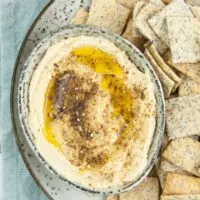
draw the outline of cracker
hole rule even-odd
[[[195,17],[199,20],[200,20],[200,6],[197,6],[193,5],[195,6],[190,6],[192,12]]]
[[[133,25],[132,27],[133,23],[133,19],[131,17],[128,22],[125,30],[123,34],[122,35],[122,36],[131,42],[131,41],[133,37]]]
[[[200,176],[200,172],[198,171],[200,164],[200,142],[197,141],[192,139],[193,138],[184,137],[186,138],[181,138],[173,140],[170,143],[167,147],[165,151],[163,152],[162,157],[169,161],[170,162],[186,171],[197,176]]]
[[[136,26],[136,23],[135,25],[137,15],[139,14],[141,10],[144,6],[146,3],[145,1],[138,1],[134,6],[132,20],[132,33],[133,37],[139,37],[143,38],[143,36],[139,31]]]
[[[151,54],[159,66],[168,77],[175,82],[174,88],[173,88],[172,92],[173,94],[181,83],[181,80],[176,74],[165,62],[159,54],[156,49],[153,43],[148,47],[148,48]]]
[[[178,95],[181,96],[187,96],[195,94],[200,94],[200,84],[198,83],[186,76],[184,76],[183,80],[180,86],[179,85]]]
[[[159,178],[160,185],[163,191],[165,183],[167,174],[167,172],[163,171],[160,167],[160,158],[158,158],[155,164],[155,166],[158,178]]]
[[[148,22],[147,21],[153,14],[161,10],[164,6],[165,5],[161,2],[156,4],[154,3],[149,2],[145,5],[143,6],[136,18],[135,21],[136,26],[139,30],[146,38],[150,40],[154,40],[156,36],[149,26]]]
[[[90,9],[89,16],[87,22],[87,24],[89,24],[100,27],[109,29],[114,32],[118,34],[121,34],[125,26],[128,19],[129,13],[130,15],[130,9],[116,2],[116,0],[109,0],[105,1],[99,0],[93,0]]]
[[[146,39],[142,36],[144,35],[140,34],[136,28],[133,28],[133,20],[131,17],[128,22],[125,30],[123,34],[122,35],[122,36],[131,42],[134,41],[133,38],[141,38],[141,40],[146,41]]]
[[[154,42],[156,46],[156,47],[161,54],[162,54],[167,50],[167,46],[164,43],[164,42],[159,39],[155,34],[150,27],[148,23],[148,19],[155,13],[161,10],[164,6],[164,5],[161,1],[157,1],[156,3],[151,2],[145,3],[147,4],[143,6],[136,18],[135,21],[136,28],[138,28],[138,29],[145,37],[151,41],[155,41]]]
[[[157,35],[160,38],[165,42],[168,47],[169,45],[168,30],[167,28],[166,17],[169,16],[176,14],[176,16],[193,16],[191,11],[189,7],[184,1],[185,0],[174,0],[173,2],[168,5],[158,13],[156,14],[151,18],[148,21],[150,25],[153,30]]]
[[[200,59],[200,46],[198,42],[197,41],[197,37],[195,32],[194,23],[194,19],[190,17],[170,17],[168,16],[167,18],[168,32],[172,57],[173,63],[195,63],[199,61]]]
[[[148,49],[145,50],[145,55],[151,64],[155,71],[162,85],[164,92],[166,98],[168,98],[172,92],[172,88],[173,89],[175,84],[174,81],[171,80],[162,70],[158,65],[150,53]]]
[[[133,22],[132,18],[130,18],[126,28],[122,36],[126,39],[130,41],[132,43],[139,49],[142,51],[144,51],[144,44],[145,44],[147,40],[141,35],[138,37],[133,36],[137,34],[132,34],[134,33],[132,32],[137,30],[133,30]]]
[[[167,63],[171,58],[171,52],[169,48],[162,56],[163,60]]]
[[[198,0],[185,0],[186,2],[187,3],[193,5],[200,6],[200,1]]]
[[[85,9],[83,8],[79,8],[74,17],[72,18],[71,23],[72,24],[85,24],[87,21],[89,12]]]
[[[171,61],[173,60],[169,60],[168,63],[170,66],[174,68],[180,72],[181,72],[195,81],[199,83],[200,83],[200,61],[199,63],[189,64],[176,64]]]
[[[184,175],[173,173],[169,173],[167,176],[165,186],[162,194],[165,195],[176,195],[193,194],[199,194],[200,192],[200,178],[197,178],[192,176]]]
[[[200,200],[200,194],[193,194],[189,195],[161,195],[161,199],[159,200]]]
[[[124,193],[120,194],[120,200],[133,200],[131,199],[138,200],[159,200],[159,183],[157,178],[155,177],[147,177],[143,182],[134,189]]]
[[[200,95],[195,95],[191,96],[187,96],[170,99],[166,102],[166,124],[167,132],[170,140],[171,139],[195,135],[200,135],[200,110],[198,109],[200,104]]]
[[[161,169],[162,170],[166,172],[175,172],[181,174],[189,175],[189,173],[179,167],[178,167],[174,165],[168,161],[164,159],[161,159],[160,167]]]

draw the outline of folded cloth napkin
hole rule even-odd
[[[26,168],[23,162],[17,147],[15,141],[12,129],[10,111],[10,92],[11,78],[14,65],[17,54],[24,37],[34,18],[39,14],[40,10],[44,7],[48,0],[0,0],[0,46],[1,44],[0,53],[0,146],[0,200],[42,200],[47,199],[45,195],[39,189]]]

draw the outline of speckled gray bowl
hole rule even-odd
[[[18,92],[18,104],[19,116],[21,124],[22,129],[30,146],[35,154],[38,158],[46,167],[49,170],[53,173],[59,176],[60,179],[64,180],[78,188],[87,192],[106,195],[110,194],[123,192],[128,190],[138,185],[148,174],[152,168],[154,164],[160,149],[161,145],[162,138],[164,130],[165,121],[164,110],[164,99],[161,85],[156,75],[151,66],[142,53],[134,46],[129,42],[121,37],[106,30],[95,27],[83,25],[76,26],[72,25],[51,34],[39,43],[32,52],[25,64],[22,70],[19,83]],[[49,47],[53,44],[58,42],[63,39],[66,39],[70,37],[81,36],[79,35],[94,36],[100,36],[110,41],[124,51],[125,51],[131,61],[136,64],[139,70],[150,75],[150,76],[155,88],[155,95],[157,103],[157,111],[156,126],[151,146],[149,151],[148,158],[148,164],[142,175],[135,181],[124,186],[119,188],[113,188],[105,190],[100,191],[96,190],[92,190],[84,187],[78,184],[72,182],[61,175],[54,169],[54,166],[50,166],[45,160],[42,155],[42,153],[38,151],[37,147],[34,142],[34,137],[31,132],[29,127],[28,118],[29,109],[28,108],[28,94],[30,82],[33,73],[41,59]]]

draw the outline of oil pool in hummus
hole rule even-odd
[[[154,88],[151,82],[149,75],[140,72],[123,51],[107,40],[100,37],[79,36],[61,41],[53,45],[49,48],[34,72],[30,85],[29,96],[29,119],[30,127],[34,135],[36,144],[40,152],[50,165],[66,178],[72,182],[87,187],[95,189],[106,189],[110,187],[120,187],[138,178],[144,170],[147,164],[147,155],[152,139],[155,127],[155,106],[156,102],[154,94]]]

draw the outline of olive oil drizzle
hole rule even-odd
[[[122,116],[124,119],[127,125],[129,125],[131,120],[133,117],[133,101],[131,91],[127,86],[125,82],[126,80],[125,76],[125,72],[117,61],[115,57],[97,48],[90,46],[83,46],[85,47],[80,47],[73,50],[71,54],[75,59],[77,63],[85,65],[93,69],[97,73],[102,75],[102,79],[100,87],[109,92],[114,109],[113,116],[114,117]],[[58,141],[56,138],[56,134],[53,130],[53,126],[54,118],[48,115],[54,113],[54,105],[56,85],[56,78],[52,78],[48,86],[45,97],[44,110],[44,130],[43,128],[45,138],[56,147],[61,147]]]
[[[55,146],[55,147],[59,148],[61,146],[56,138],[56,134],[53,129],[53,124],[54,112],[55,112],[53,107],[54,101],[53,101],[55,93],[55,89],[56,79],[54,78],[52,78],[49,83],[47,89],[45,97],[44,110],[44,122],[45,122],[43,130],[44,135],[48,142],[49,142]]]
[[[133,104],[132,95],[130,90],[125,83],[125,75],[124,71],[119,64],[115,58],[115,57],[99,49],[93,47],[87,46],[86,47],[82,47],[75,49],[72,53],[73,57],[74,55],[77,63],[83,64],[87,66],[92,68],[96,73],[101,74],[102,74],[102,79],[101,86],[104,90],[108,91],[111,96],[111,99],[114,109],[113,117],[117,117],[120,115],[123,117],[126,122],[130,122],[133,116],[132,117],[133,108]]]

